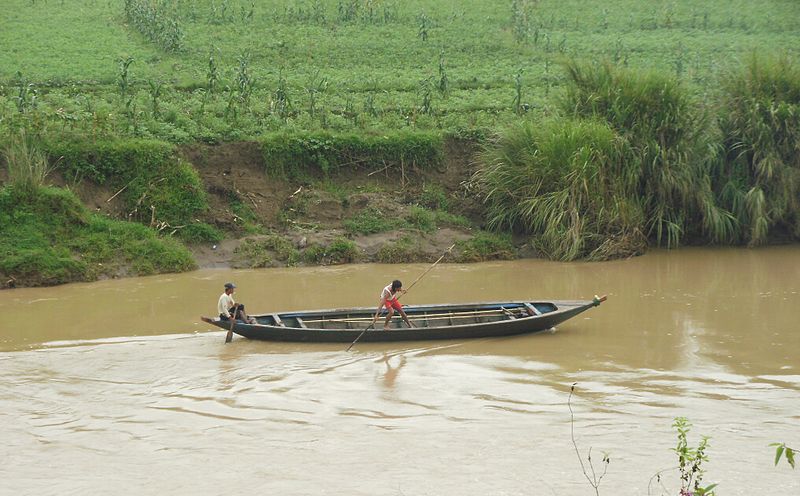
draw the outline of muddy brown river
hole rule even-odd
[[[0,494],[164,494],[389,495],[592,495],[571,442],[571,427],[584,458],[590,447],[597,468],[604,452],[612,458],[599,494],[678,494],[673,418],[686,417],[694,424],[688,439],[693,446],[710,435],[704,482],[718,484],[719,495],[750,495],[761,489],[773,494],[800,494],[800,469],[774,464],[773,441],[800,447],[800,246],[759,249],[685,249],[607,263],[562,263],[534,260],[467,265],[439,264],[403,298],[406,304],[521,299],[585,299],[608,293],[609,301],[546,333],[501,339],[356,345],[349,353],[341,345],[252,342],[238,337],[225,346],[224,333],[198,321],[201,315],[213,315],[223,282],[234,280],[238,286],[236,297],[253,312],[375,305],[382,287],[396,277],[409,284],[429,265],[369,265],[241,271],[205,270],[184,274],[0,292]],[[568,403],[571,384],[578,383],[570,403],[575,415],[572,423]]]

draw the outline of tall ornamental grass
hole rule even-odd
[[[32,137],[27,134],[24,129],[12,135],[7,145],[3,151],[3,157],[8,168],[9,180],[18,190],[30,195],[35,194],[44,183],[47,176],[52,170],[45,153],[36,146]]]
[[[722,138],[722,150],[716,185],[722,203],[734,213],[743,228],[739,240],[753,246],[767,242],[770,236],[794,240],[800,239],[800,65],[786,56],[768,57],[753,56],[742,68],[724,80],[719,123]]]
[[[481,165],[474,178],[485,193],[490,228],[511,229],[532,235],[534,246],[552,259],[569,260],[580,258],[601,259],[637,253],[644,249],[645,241],[642,230],[642,209],[635,198],[626,197],[616,177],[621,165],[623,140],[606,124],[598,121],[561,118],[535,124],[528,122],[508,129],[480,154]]]
[[[644,210],[644,231],[648,238],[668,247],[678,246],[686,234],[693,238],[703,236],[715,242],[729,241],[735,236],[735,224],[731,215],[716,204],[709,175],[711,160],[707,121],[698,102],[693,101],[687,89],[674,77],[660,73],[623,69],[610,64],[590,64],[571,61],[564,63],[568,77],[567,90],[562,102],[563,110],[574,117],[601,119],[609,124],[625,141],[621,168],[616,178],[623,189],[620,193],[640,204]]]

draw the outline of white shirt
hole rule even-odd
[[[391,284],[386,286],[383,290],[381,294],[381,301],[390,301],[396,298],[398,294],[394,293],[394,295],[391,290],[392,289],[392,285]]]
[[[232,296],[224,292],[220,297],[218,303],[218,314],[229,316],[229,309],[235,306],[235,302]]]

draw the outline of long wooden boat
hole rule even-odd
[[[296,342],[353,342],[361,335],[360,342],[374,342],[461,339],[506,336],[538,332],[549,329],[605,301],[606,297],[596,297],[592,300],[518,301],[459,304],[415,305],[404,306],[404,310],[415,327],[409,329],[396,313],[387,331],[383,329],[384,316],[372,326],[375,307],[287,312],[253,315],[257,323],[235,322],[233,332],[249,339]],[[203,321],[226,330],[230,329],[231,323],[217,318],[202,317]]]

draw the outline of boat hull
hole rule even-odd
[[[361,308],[320,310],[256,315],[257,325],[236,321],[232,332],[249,339],[286,342],[351,343],[361,336],[358,342],[386,342],[432,340],[455,340],[520,335],[547,330],[599,304],[603,300],[596,298],[588,301],[519,301],[445,305],[405,306],[404,310],[417,327],[409,328],[395,315],[389,330],[383,330],[384,317],[380,317],[374,327],[370,326],[374,313],[374,308]],[[230,322],[203,317],[204,321],[226,330],[230,329]]]

